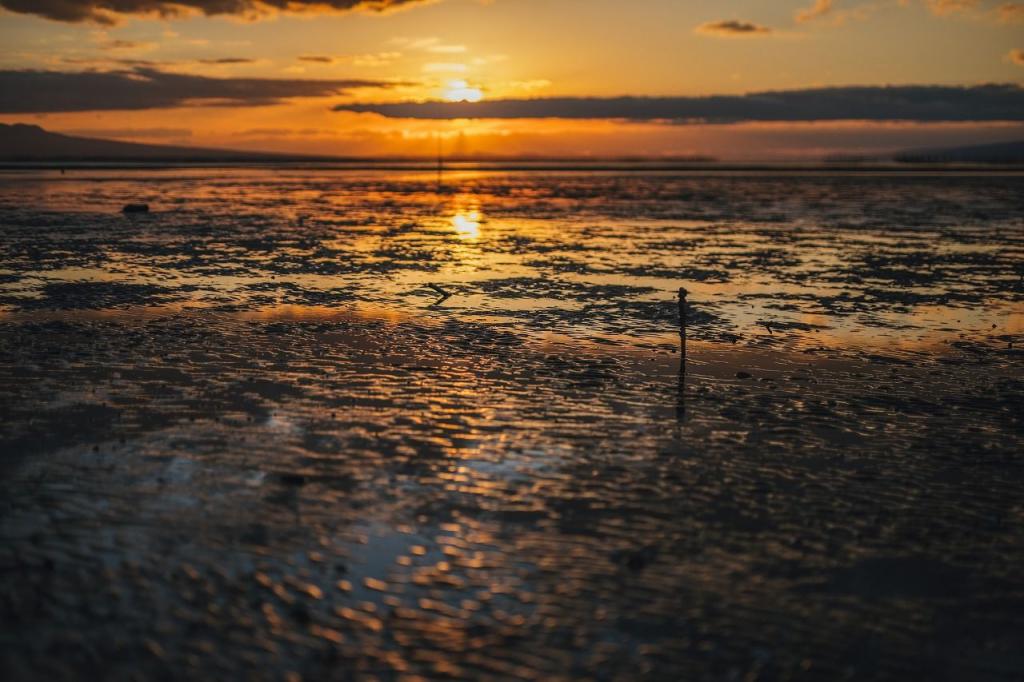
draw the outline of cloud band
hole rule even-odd
[[[1013,84],[992,84],[977,86],[887,86],[841,87],[702,97],[509,99],[477,102],[437,102],[373,104],[346,104],[335,107],[336,111],[367,112],[394,118],[427,119],[524,119],[529,118],[659,120],[681,122],[726,123],[753,121],[889,120],[934,122],[957,121],[1024,121],[1024,88]]]
[[[230,106],[254,106],[275,104],[291,98],[335,96],[359,88],[387,88],[401,84],[387,81],[365,80],[321,80],[253,78],[215,78],[197,75],[169,73],[150,68],[141,67],[128,70],[101,72],[92,71],[74,72],[20,70],[0,71],[0,113],[12,114],[115,110],[135,110],[171,108],[197,102]]]
[[[398,8],[424,1],[420,0],[0,0],[0,6],[12,12],[34,15],[57,21],[72,22],[92,22],[105,25],[116,24],[121,17],[132,15],[155,15],[163,17],[179,16],[184,13],[195,12],[210,16],[216,15],[256,16],[277,11],[300,12],[334,12],[355,10],[384,11]]]

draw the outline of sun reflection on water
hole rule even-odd
[[[450,225],[456,236],[466,240],[477,240],[481,234],[481,226],[484,220],[483,214],[478,204],[461,201],[456,204],[455,211],[450,219]]]

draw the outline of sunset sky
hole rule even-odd
[[[0,0],[0,121],[34,123],[54,131],[151,143],[349,155],[416,155],[433,153],[435,135],[442,134],[451,154],[578,156],[670,156],[703,154],[732,159],[802,157],[1024,139],[1024,2],[973,0],[402,0],[179,0]],[[448,106],[420,105],[425,101],[453,102]],[[623,96],[660,99],[614,101]]]

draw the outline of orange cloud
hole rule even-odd
[[[1014,23],[1024,23],[1024,2],[1005,2],[998,7],[996,11],[998,20],[1001,23],[1009,24]]]
[[[802,23],[814,20],[823,16],[832,11],[834,4],[834,0],[815,0],[814,4],[810,7],[798,11],[795,17],[797,22]]]
[[[979,0],[926,0],[926,3],[933,13],[941,16],[945,16],[961,12],[966,12],[975,9],[979,4]]]

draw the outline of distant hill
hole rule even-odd
[[[1024,163],[1024,141],[1014,141],[1010,142],[949,148],[910,150],[896,154],[894,158],[897,162],[914,163],[1006,163],[1011,164]]]
[[[144,144],[73,136],[50,132],[36,125],[0,123],[0,162],[80,162],[287,162],[341,162],[370,160],[348,157],[320,156]],[[864,164],[877,163],[965,163],[1024,164],[1024,140],[1002,143],[944,148],[907,150],[887,157],[847,155],[827,157],[824,161],[832,163]],[[602,163],[657,162],[663,163],[703,164],[716,162],[712,157],[684,157],[669,159],[624,158],[611,159],[556,159],[562,163],[576,161],[586,164]],[[544,157],[469,157],[445,159],[456,162],[487,163],[543,162],[557,160]],[[392,157],[374,161],[416,161],[415,157]]]
[[[36,125],[16,124],[0,124],[0,161],[39,162],[66,161],[70,162],[109,161],[278,161],[290,159],[305,160],[323,158],[272,153],[141,144],[72,136],[49,132]]]

